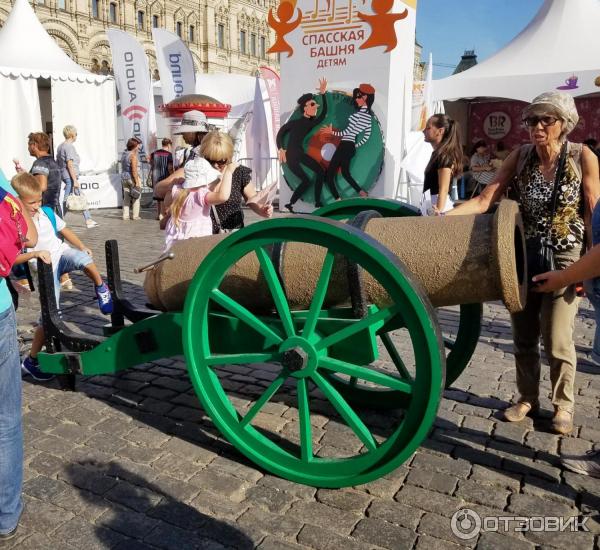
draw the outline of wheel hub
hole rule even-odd
[[[291,372],[299,372],[307,366],[308,362],[308,354],[303,349],[299,347],[295,347],[295,348],[285,351],[283,355],[282,361],[282,365]]]

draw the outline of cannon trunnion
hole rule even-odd
[[[258,465],[279,476],[314,486],[340,487],[369,482],[390,472],[409,458],[430,431],[446,380],[446,350],[456,353],[452,375],[453,380],[467,364],[477,340],[481,304],[468,303],[461,307],[461,332],[445,346],[434,308],[421,280],[384,244],[385,222],[397,221],[371,213],[358,216],[354,225],[312,216],[296,216],[259,222],[224,238],[214,237],[215,247],[203,248],[212,238],[196,240],[203,259],[191,270],[183,252],[154,270],[153,277],[174,267],[190,278],[176,283],[185,296],[182,309],[149,316],[122,328],[88,351],[77,354],[40,354],[40,364],[46,372],[95,374],[115,372],[162,357],[184,354],[191,380],[202,405],[222,434],[239,450]],[[517,307],[524,279],[519,261],[519,221],[513,211],[501,206],[494,221],[472,225],[494,239],[494,229],[504,214],[511,233],[504,257],[491,250],[479,256],[488,270],[481,276],[495,279],[484,289],[486,299],[504,299],[510,307]],[[263,413],[276,400],[289,406],[289,420],[281,431],[264,424]],[[228,378],[232,369],[256,378],[249,395],[240,396]],[[393,202],[369,201],[369,205],[405,215],[411,208]],[[348,217],[354,201],[342,201],[329,215]],[[344,438],[343,452],[327,443],[334,436]],[[499,268],[498,257],[513,264]],[[450,283],[443,284],[437,295],[442,296]],[[478,233],[473,239],[484,246]]]

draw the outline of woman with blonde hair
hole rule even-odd
[[[184,168],[185,179],[183,183],[173,185],[171,192],[165,198],[165,206],[168,210],[169,216],[165,229],[165,250],[169,249],[175,242],[189,238],[209,235],[213,233],[210,211],[212,206],[221,204],[228,200],[231,192],[232,175],[237,168],[237,164],[229,163],[220,171],[215,169],[196,151],[194,158],[188,161]],[[212,132],[210,142],[215,150],[220,152],[227,150],[230,140],[228,136],[219,132]]]
[[[67,210],[66,205],[66,199],[72,193],[79,196],[81,192],[78,179],[79,173],[80,158],[75,148],[74,143],[77,138],[77,131],[75,127],[71,125],[66,125],[63,130],[64,142],[58,146],[56,154],[56,160],[58,165],[61,170],[61,177],[65,187],[63,207],[63,215],[65,215]],[[92,219],[88,209],[82,212],[87,228],[92,228],[98,226],[98,223]]]
[[[242,199],[246,202],[247,206],[260,216],[267,218],[272,216],[273,208],[271,204],[259,204],[250,200],[258,193],[251,179],[251,169],[244,166],[237,166],[232,177],[230,197],[224,202],[215,206],[211,213],[213,221],[213,233],[218,233],[222,230],[229,231],[244,227],[244,215],[242,209]],[[229,135],[221,132],[211,132],[203,139],[199,149],[200,154],[209,162],[211,166],[223,174],[227,166],[231,163],[234,149],[233,143]]]

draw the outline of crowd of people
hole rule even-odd
[[[520,204],[528,253],[532,257],[543,247],[550,249],[556,271],[532,272],[525,310],[511,315],[518,399],[504,410],[503,417],[506,422],[519,422],[540,410],[541,339],[550,368],[553,432],[564,435],[572,432],[575,401],[574,383],[577,363],[573,332],[579,301],[574,284],[585,279],[587,292],[600,320],[600,245],[600,178],[596,145],[570,143],[567,138],[579,120],[572,96],[557,91],[539,95],[523,110],[523,123],[529,132],[531,142],[509,152],[502,144],[497,144],[493,159],[485,142],[476,142],[468,166],[481,189],[479,193],[456,206],[450,198],[451,180],[463,173],[465,161],[458,123],[442,113],[431,116],[424,130],[424,138],[434,149],[425,171],[424,190],[431,194],[432,212],[440,217],[488,212],[513,187]],[[29,153],[35,158],[29,174],[15,161],[16,174],[9,183],[0,171],[0,221],[4,230],[1,235],[0,274],[6,276],[12,265],[18,266],[38,259],[53,266],[56,305],[60,301],[61,276],[75,270],[83,271],[94,285],[100,311],[105,315],[112,312],[112,297],[93,260],[92,253],[64,221],[65,203],[60,201],[62,183],[66,196],[79,194],[79,157],[74,145],[78,133],[72,125],[64,128],[65,141],[58,147],[56,161],[50,153],[49,136],[40,132],[29,134]],[[153,192],[158,203],[157,218],[165,232],[165,251],[181,240],[235,230],[244,226],[243,202],[265,219],[273,215],[272,205],[253,200],[257,195],[250,170],[233,161],[233,144],[228,134],[210,128],[203,112],[191,111],[185,114],[178,130],[187,146],[173,155],[169,138],[150,157]],[[23,453],[19,364],[23,373],[43,381],[52,377],[39,370],[36,357],[45,342],[42,323],[36,329],[30,351],[21,363],[18,352],[15,313],[6,277],[0,280],[0,387],[0,506],[0,540],[14,535],[23,509],[21,494]],[[122,155],[123,220],[139,220],[142,179],[139,156],[140,140],[130,138]],[[600,477],[600,449],[583,456],[563,457],[564,466],[576,472]],[[598,324],[591,358],[600,365],[600,322]],[[83,211],[86,228],[97,226],[87,211]],[[4,215],[7,205],[12,205],[13,217]],[[16,228],[9,239],[12,225]]]

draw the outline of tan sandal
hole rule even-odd
[[[573,429],[573,413],[569,411],[561,409],[556,408],[555,413],[552,420],[552,429],[555,433],[559,434],[564,435],[571,433]]]
[[[512,422],[519,422],[525,419],[526,415],[535,414],[539,411],[539,404],[532,404],[528,402],[523,401],[515,404],[505,410],[503,417],[505,421]]]

